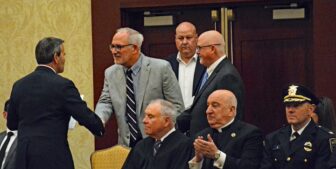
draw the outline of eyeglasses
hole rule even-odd
[[[114,49],[117,51],[119,51],[125,47],[135,45],[133,44],[119,45],[115,45],[111,44],[110,43],[109,48],[111,51]]]
[[[202,48],[214,46],[218,45],[222,45],[220,44],[209,44],[211,45],[198,46],[196,47],[196,51],[200,51]]]

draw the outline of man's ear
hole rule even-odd
[[[58,64],[59,62],[59,57],[56,52],[55,54],[54,52],[53,61],[54,63]]]

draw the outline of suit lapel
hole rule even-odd
[[[172,58],[171,61],[171,65],[174,72],[178,80],[178,78],[179,72],[178,74],[179,68],[179,64],[177,60],[176,61],[177,55],[174,55],[176,56]]]
[[[217,73],[221,70],[225,63],[226,61],[227,63],[227,58],[226,58],[222,60],[217,66],[210,76],[201,89],[202,90],[199,90],[196,94],[194,101],[195,102],[199,99],[202,94],[205,89],[206,91],[206,89],[211,82],[212,81],[214,80],[217,75]]]
[[[192,94],[194,97],[196,93],[199,88],[201,81],[201,79],[205,71],[205,68],[200,64],[199,57],[197,57],[195,70],[193,84],[193,89]]]
[[[136,96],[137,107],[136,108],[137,110],[135,111],[139,114],[140,114],[142,106],[142,104],[147,85],[149,78],[149,74],[151,69],[149,59],[143,55],[142,57],[143,57],[142,63],[140,71],[139,85],[138,90]]]
[[[17,143],[17,138],[16,138],[10,148],[5,161],[3,166],[5,166],[2,168],[6,168],[6,166],[9,162],[9,160],[16,158],[12,156],[16,153],[13,152],[16,151]]]
[[[109,77],[113,79],[114,78],[116,79],[114,84],[117,86],[115,86],[118,90],[114,91],[116,92],[120,92],[116,95],[120,97],[120,99],[125,101],[124,104],[123,109],[124,107],[124,111],[125,113],[126,103],[126,76],[124,70],[122,66],[119,66],[117,69],[117,70],[115,74],[111,74],[112,77]]]

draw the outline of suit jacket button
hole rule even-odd
[[[306,163],[309,161],[305,158],[304,161]]]
[[[287,158],[288,163],[291,159],[290,157],[287,157]]]

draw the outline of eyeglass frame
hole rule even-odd
[[[120,50],[128,46],[134,46],[134,44],[119,45],[117,45],[109,44],[109,48],[112,52],[113,48],[117,51],[122,51]]]
[[[211,45],[197,46],[196,47],[196,51],[200,51],[202,48],[214,46],[220,45],[222,44],[209,44]]]

